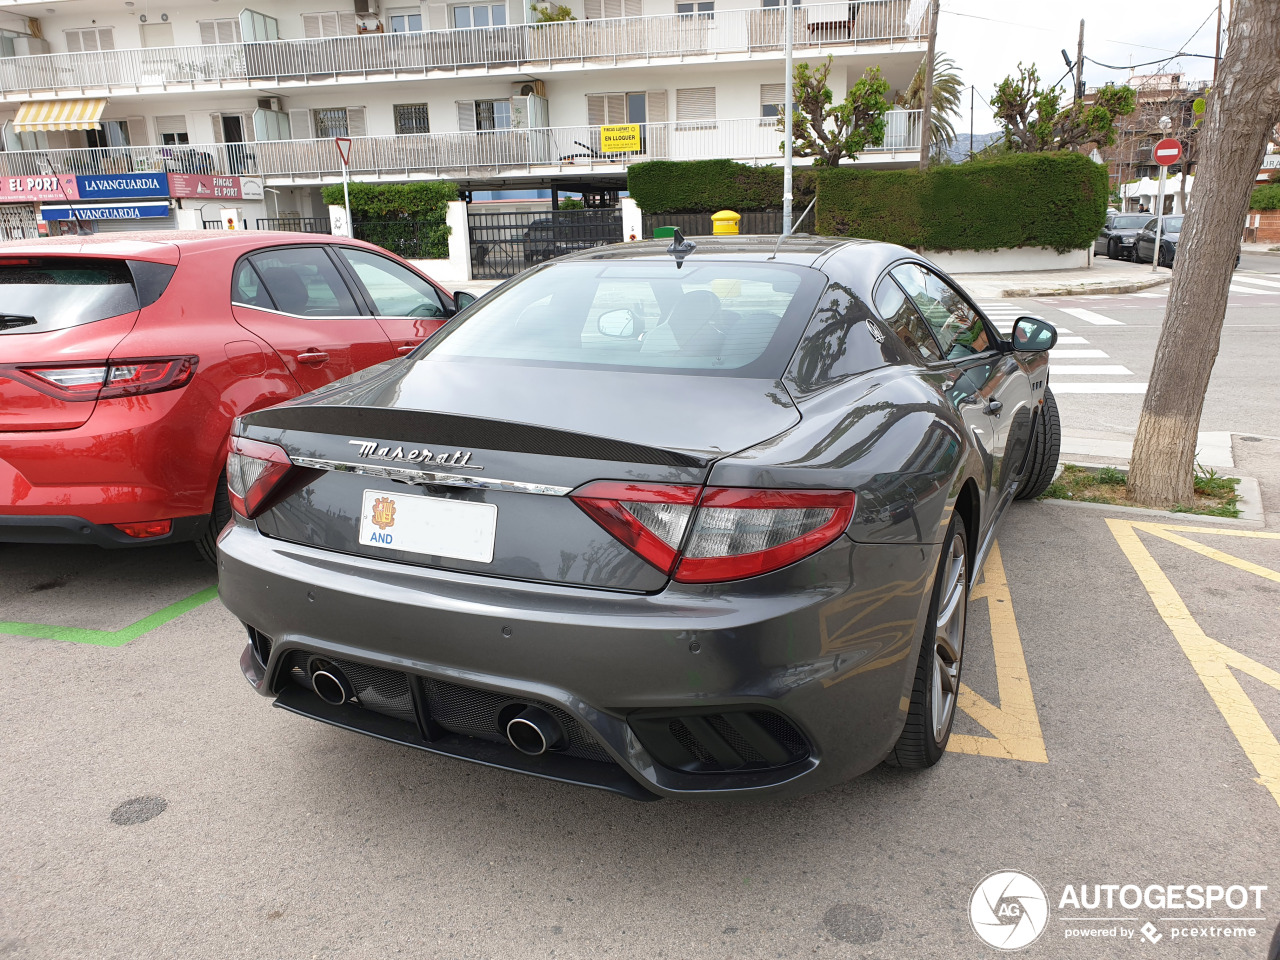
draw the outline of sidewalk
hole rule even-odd
[[[1162,268],[1153,274],[1151,265],[1102,258],[1095,258],[1091,267],[1082,269],[1032,272],[956,274],[956,278],[965,289],[977,299],[990,299],[1128,293],[1169,282],[1172,271]]]
[[[1242,254],[1248,254],[1280,257],[1280,244],[1272,243],[1241,243],[1241,250]]]

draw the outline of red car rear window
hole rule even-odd
[[[137,311],[139,304],[131,273],[126,261],[76,257],[0,257],[0,335],[17,335],[58,330]]]

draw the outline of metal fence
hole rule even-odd
[[[331,226],[329,218],[309,217],[297,218],[257,218],[256,223],[256,229],[261,230],[287,231],[320,234],[331,234]]]
[[[653,159],[686,160],[716,158],[771,162],[780,161],[782,136],[774,120],[754,117],[689,123],[674,122],[641,124],[641,150],[623,153],[602,153],[599,126],[571,126],[352,138],[350,153],[351,175],[368,179],[401,179],[413,174],[442,178],[477,177],[521,170],[542,173],[570,172],[583,174],[622,173],[630,163]],[[257,173],[282,183],[339,182],[342,165],[332,140],[315,139],[174,147],[152,146],[103,149],[87,148],[0,152],[0,177],[39,176],[53,173],[197,172],[218,174]],[[887,114],[884,145],[864,150],[862,156],[918,155],[920,144],[920,111],[894,110]]]
[[[496,279],[510,277],[533,265],[563,254],[622,241],[622,215],[619,209],[581,210],[487,213],[468,213],[473,278],[478,279]]]
[[[691,214],[642,214],[642,231],[644,239],[653,239],[655,227],[677,227],[684,236],[709,236],[714,232],[710,213],[695,213]],[[746,211],[741,213],[739,233],[743,235],[780,235],[782,227],[782,211]],[[802,210],[796,210],[797,217]]]
[[[692,14],[585,20],[407,33],[373,34],[312,39],[47,54],[0,59],[0,95],[13,100],[39,92],[73,89],[85,93],[137,92],[178,86],[190,90],[220,88],[232,81],[276,87],[344,77],[366,79],[372,76],[417,77],[440,71],[547,66],[569,62],[611,65],[626,59],[674,58],[778,50],[784,40],[784,8],[719,10],[712,15]],[[795,47],[809,54],[829,47],[925,40],[929,31],[929,4],[911,0],[860,0],[795,6]]]

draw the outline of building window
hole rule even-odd
[[[222,19],[200,20],[198,24],[202,45],[223,44],[237,43],[241,42],[241,26],[238,18],[224,18]]]
[[[390,31],[394,33],[421,32],[423,28],[421,8],[403,8],[390,11],[389,15]]]
[[[314,131],[316,139],[329,139],[348,136],[348,117],[346,108],[323,108],[312,111]]]
[[[676,12],[681,15],[696,16],[701,19],[714,19],[715,0],[696,0],[696,2],[677,2],[676,7]]]
[[[394,105],[395,134],[424,134],[430,132],[429,121],[428,104],[416,104]]]
[[[91,28],[65,31],[68,51],[73,52],[108,50],[114,50],[113,27],[95,27]]]
[[[179,115],[175,116],[156,116],[155,121],[156,129],[160,137],[162,145],[167,146],[187,145],[189,141],[185,116]]]
[[[716,115],[716,87],[676,89],[676,111],[677,129],[688,129],[714,126]]]
[[[494,4],[482,4],[460,5],[452,7],[452,19],[453,27],[459,29],[478,27],[501,26],[506,25],[507,21],[505,2]]]
[[[768,83],[760,85],[761,118],[776,118],[784,115],[785,83]]]
[[[502,100],[479,100],[475,102],[476,114],[476,130],[498,130],[511,128],[511,105],[508,99]]]
[[[110,147],[128,147],[131,143],[127,120],[102,120],[100,129],[96,130],[91,129],[86,131],[88,146],[101,148]]]
[[[779,0],[761,0],[762,9],[767,9],[780,8],[784,4]],[[799,0],[790,0],[790,5],[798,5]]]

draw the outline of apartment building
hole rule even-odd
[[[606,198],[625,188],[625,168],[636,160],[724,157],[756,163],[780,162],[779,106],[783,93],[785,8],[780,0],[567,0],[573,19],[546,23],[526,0],[471,2],[381,0],[281,0],[244,10],[228,0],[44,0],[0,5],[0,207],[0,226],[7,235],[40,216],[43,206],[110,199],[151,200],[150,225],[206,222],[230,207],[249,223],[324,217],[318,187],[342,178],[334,137],[352,137],[350,172],[355,180],[454,179],[467,191],[534,188],[589,191]],[[832,87],[838,100],[868,66],[879,66],[895,91],[906,87],[924,56],[929,27],[927,0],[860,0],[792,5],[796,56],[817,62],[833,55]],[[919,159],[919,111],[895,110],[884,147],[864,153],[858,163],[905,166]],[[602,125],[639,124],[640,142],[618,152],[600,137]],[[95,230],[129,226],[133,210],[97,218]],[[167,187],[165,196],[142,198],[137,191]]]

